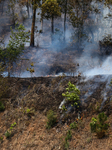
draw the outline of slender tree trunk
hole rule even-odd
[[[8,70],[8,77],[10,77],[11,67],[11,61],[9,59]]]
[[[4,9],[4,0],[0,2],[2,2],[2,10],[1,15],[3,15]]]
[[[15,17],[14,8],[12,8],[13,20],[14,27],[15,27],[16,21]]]
[[[42,11],[41,13],[41,29],[43,33],[43,20]],[[41,5],[43,4],[43,0],[42,0]]]
[[[43,18],[41,18],[41,31],[43,34]]]
[[[52,14],[51,23],[51,42],[53,42],[53,38],[54,30],[54,16]]]
[[[28,0],[27,0],[26,4],[28,16],[29,19],[29,5]]]
[[[66,19],[67,7],[67,0],[66,0],[65,5],[65,9],[64,22],[64,40],[65,42],[65,38],[66,26]]]
[[[54,16],[52,14],[51,23],[51,33],[54,34]]]
[[[80,33],[79,24],[77,21],[77,27],[78,33],[77,37],[78,35],[78,43],[77,48],[79,49],[80,38],[80,34],[79,31]],[[77,19],[79,17],[78,12],[79,14],[78,7],[77,9]]]
[[[33,10],[33,15],[32,22],[31,33],[30,46],[34,46],[34,34],[35,26],[36,12],[36,7],[34,6],[34,7]],[[36,0],[34,2],[34,4],[35,6],[36,2]]]

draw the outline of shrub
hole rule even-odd
[[[78,126],[76,122],[74,122],[70,124],[70,129],[77,129],[78,127],[76,126]]]
[[[11,125],[10,129],[5,132],[5,134],[6,138],[10,138],[12,135],[13,127],[17,126],[16,125],[16,122],[15,122],[12,124]]]
[[[65,139],[66,140],[71,140],[72,136],[71,132],[72,131],[68,130],[67,135]]]
[[[51,110],[49,110],[47,114],[47,118],[48,120],[46,128],[49,129],[55,125],[57,118],[56,114]]]
[[[24,31],[26,30],[24,26],[21,24],[17,27],[18,24],[16,24],[15,33],[12,29],[12,26],[11,29],[11,33],[8,45],[6,46],[8,47],[0,47],[0,59],[4,62],[5,62],[6,65],[8,70],[8,76],[10,76],[11,70],[12,66],[13,68],[13,63],[16,62],[16,61],[22,53],[23,52],[25,43],[28,42],[29,38],[29,32]]]
[[[103,112],[98,115],[98,119],[93,117],[92,120],[91,124],[90,122],[91,132],[95,132],[98,138],[100,138],[104,137],[107,130],[109,126],[107,123],[104,122],[107,120],[107,116],[103,113],[105,112]]]
[[[5,69],[3,66],[3,62],[0,62],[0,99],[8,96],[7,95],[8,85],[7,87],[8,83],[7,78],[2,77],[3,73]]]
[[[11,127],[12,127],[16,126],[16,122],[15,121],[12,125],[11,123]]]
[[[34,115],[35,110],[32,108],[31,109],[27,108],[26,111],[27,116],[30,117]]]
[[[2,143],[3,141],[3,137],[1,135],[0,140]]]
[[[6,131],[5,135],[7,139],[8,138],[11,137],[11,132],[10,131]]]
[[[70,101],[71,102],[71,106],[77,106],[75,107],[79,108],[79,102],[80,104],[79,99],[80,92],[78,88],[76,88],[76,86],[70,82],[68,82],[68,86],[70,87],[66,88],[67,92],[66,93],[62,93],[62,96],[66,97],[66,101]]]
[[[69,148],[69,144],[68,140],[71,140],[72,136],[71,131],[69,129],[65,138],[64,147],[65,150],[67,150]]]
[[[1,101],[0,103],[0,111],[4,111],[5,109],[5,107]]]
[[[66,105],[62,105],[62,109],[61,107],[62,111],[66,111],[67,110],[65,106]]]
[[[65,150],[67,150],[69,147],[69,142],[65,140],[64,146]]]

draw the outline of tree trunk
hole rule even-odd
[[[32,22],[31,33],[30,46],[34,46],[34,34],[35,26],[36,12],[36,7],[34,6],[34,7],[33,10],[33,15]],[[35,6],[36,2],[36,0],[34,2],[34,4]]]
[[[43,32],[43,20],[42,11],[41,14],[41,32]],[[43,0],[42,0],[41,5],[43,4]]]
[[[54,16],[52,14],[51,23],[51,42],[53,42],[53,38],[54,30]]]
[[[65,9],[64,22],[64,40],[65,42],[65,38],[66,26],[66,19],[67,7],[67,0],[66,0],[65,5]]]
[[[43,17],[41,20],[41,31],[43,34]]]
[[[54,16],[52,14],[51,23],[51,32],[53,35],[54,31]]]
[[[29,19],[29,5],[28,0],[27,0],[26,4],[28,16]]]
[[[4,1],[2,1],[2,10],[1,15],[3,15],[3,14],[4,8],[3,10],[4,6]]]
[[[14,8],[12,8],[12,10],[13,22],[14,27],[15,27],[16,21],[15,17]]]
[[[11,61],[9,59],[8,70],[8,77],[10,77],[11,67]]]

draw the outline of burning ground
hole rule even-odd
[[[72,139],[69,143],[69,149],[71,150],[75,149],[79,150],[84,149],[102,149],[102,150],[106,149],[110,150],[112,147],[111,139],[112,141],[112,104],[110,100],[111,98],[111,87],[109,86],[112,76],[110,75],[100,75],[98,76],[85,77],[79,76],[72,77],[70,76],[46,77],[26,78],[7,78],[8,89],[6,93],[3,97],[2,100],[5,105],[5,111],[0,113],[0,135],[3,139],[0,144],[1,148],[5,150],[8,149],[12,150],[13,149],[30,149],[32,150],[37,149],[44,150],[59,149],[63,149],[64,139],[69,128],[70,123],[74,121],[78,121],[78,130],[72,130]],[[68,86],[69,81],[77,86],[81,92],[80,97],[81,104],[79,109],[81,110],[71,109],[70,105],[66,104],[67,109],[67,113],[63,115],[62,110],[59,109],[60,104],[63,100],[62,94]],[[104,111],[107,115],[110,126],[105,138],[99,139],[90,132],[90,128],[89,124],[92,117],[98,115],[99,111]],[[57,116],[57,123],[52,129],[48,130],[46,128],[47,117],[46,116],[48,110],[51,109],[56,112]],[[13,131],[13,136],[7,140],[4,134],[10,127],[13,122],[16,122],[17,124]],[[34,110],[31,116],[28,116],[25,112],[27,108]],[[80,114],[81,121],[77,119],[80,110]]]

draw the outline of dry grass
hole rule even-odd
[[[69,142],[69,150],[83,150],[81,149],[89,150],[112,150],[112,119],[111,106],[110,109],[110,113],[108,116],[108,121],[110,125],[109,129],[106,135],[103,139],[97,139],[96,134],[91,134],[89,125],[92,117],[98,116],[98,110],[96,109],[102,102],[97,103],[93,98],[90,103],[81,114],[81,119],[77,121],[77,114],[74,112],[73,114],[69,114],[63,119],[65,119],[62,124],[58,122],[56,126],[49,130],[46,129],[47,119],[46,114],[49,109],[53,110],[57,113],[59,122],[60,118],[60,114],[58,108],[60,103],[63,99],[61,95],[64,91],[67,86],[68,80],[70,80],[74,83],[79,79],[75,78],[69,78],[61,83],[57,89],[58,83],[63,80],[60,76],[56,78],[44,78],[24,79],[10,78],[8,82],[9,82],[9,87],[10,93],[8,98],[6,98],[6,106],[7,106],[5,111],[0,113],[0,137],[3,137],[3,140],[0,140],[0,144],[1,150],[8,150],[6,149],[13,150],[38,150],[36,149],[43,150],[64,150],[64,143],[67,131],[70,129],[70,122],[76,121],[78,125],[78,129],[76,130],[72,129],[72,138]],[[5,136],[5,132],[10,128],[10,125],[15,122],[18,124],[14,128],[12,137],[7,140]],[[27,108],[31,109],[35,109],[35,111],[29,115],[26,112]],[[54,88],[55,92],[53,93]],[[107,106],[110,104],[106,104]],[[106,106],[105,109],[106,111]]]

